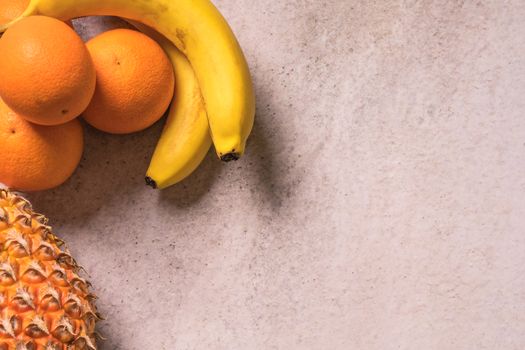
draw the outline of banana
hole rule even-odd
[[[172,62],[175,72],[175,94],[164,129],[155,150],[146,175],[146,183],[154,188],[162,189],[180,182],[194,171],[203,160],[211,146],[211,141],[207,116],[199,86],[191,65],[186,58],[171,42],[149,27],[134,21],[128,21],[138,29],[158,42],[163,48]]]
[[[252,81],[246,60],[237,40],[226,21],[210,0],[31,0],[22,17],[37,14],[55,17],[62,20],[91,15],[109,15],[123,17],[141,22],[153,28],[168,38],[189,60],[199,83],[207,112],[212,137],[218,156],[225,161],[237,159],[244,153],[246,141],[253,126],[255,111],[255,99]],[[1,32],[17,20],[0,27]]]

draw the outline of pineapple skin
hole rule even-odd
[[[30,203],[22,197],[5,189],[0,189],[0,244],[2,248],[0,254],[0,350],[96,350],[95,333],[95,324],[100,318],[94,304],[95,296],[89,292],[90,284],[78,275],[80,267],[67,251],[60,248],[65,244],[51,232],[51,227],[47,225],[47,220],[43,215],[33,212]]]

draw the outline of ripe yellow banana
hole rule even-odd
[[[226,161],[236,159],[243,154],[246,141],[252,129],[255,111],[255,98],[249,70],[243,53],[230,27],[214,5],[208,0],[31,0],[27,9],[22,16],[38,14],[54,17],[64,20],[91,15],[110,15],[123,17],[141,22],[157,30],[177,46],[189,59],[199,83],[208,115],[213,142],[220,158]],[[7,26],[0,26],[1,33]]]
[[[208,121],[204,104],[198,83],[192,68],[185,56],[168,40],[150,28],[134,21],[129,21],[132,25],[158,42],[163,48],[173,64],[175,73],[175,93],[165,126],[154,153],[146,175],[146,183],[154,188],[162,189],[180,182],[194,171],[204,159],[212,143],[209,131]]]

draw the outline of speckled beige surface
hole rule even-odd
[[[87,144],[82,166],[66,185],[48,192],[30,195],[37,210],[48,213],[55,227],[90,274],[105,320],[99,328],[107,340],[101,343],[102,350],[183,349],[262,349],[465,350],[480,349],[523,350],[525,345],[525,2],[520,0],[498,1],[282,1],[222,0],[216,2],[237,33],[252,68],[257,94],[257,122],[246,156],[237,163],[221,165],[211,153],[197,173],[182,184],[160,193],[144,186],[143,176],[162,125],[133,136],[114,137],[86,128]]]

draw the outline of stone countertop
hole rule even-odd
[[[107,340],[99,343],[102,350],[267,349],[393,350],[492,349],[518,350],[525,349],[525,23],[524,1],[290,1],[216,0],[216,4],[231,23],[244,49],[253,73],[257,97],[257,118],[246,156],[238,162],[222,165],[212,153],[194,175],[179,185],[161,192],[145,187],[143,177],[163,123],[131,136],[109,136],[86,127],[86,148],[81,167],[67,184],[51,191],[31,195],[36,210],[44,212],[89,274],[106,319],[99,328]],[[92,28],[97,19],[75,24],[85,36]]]

